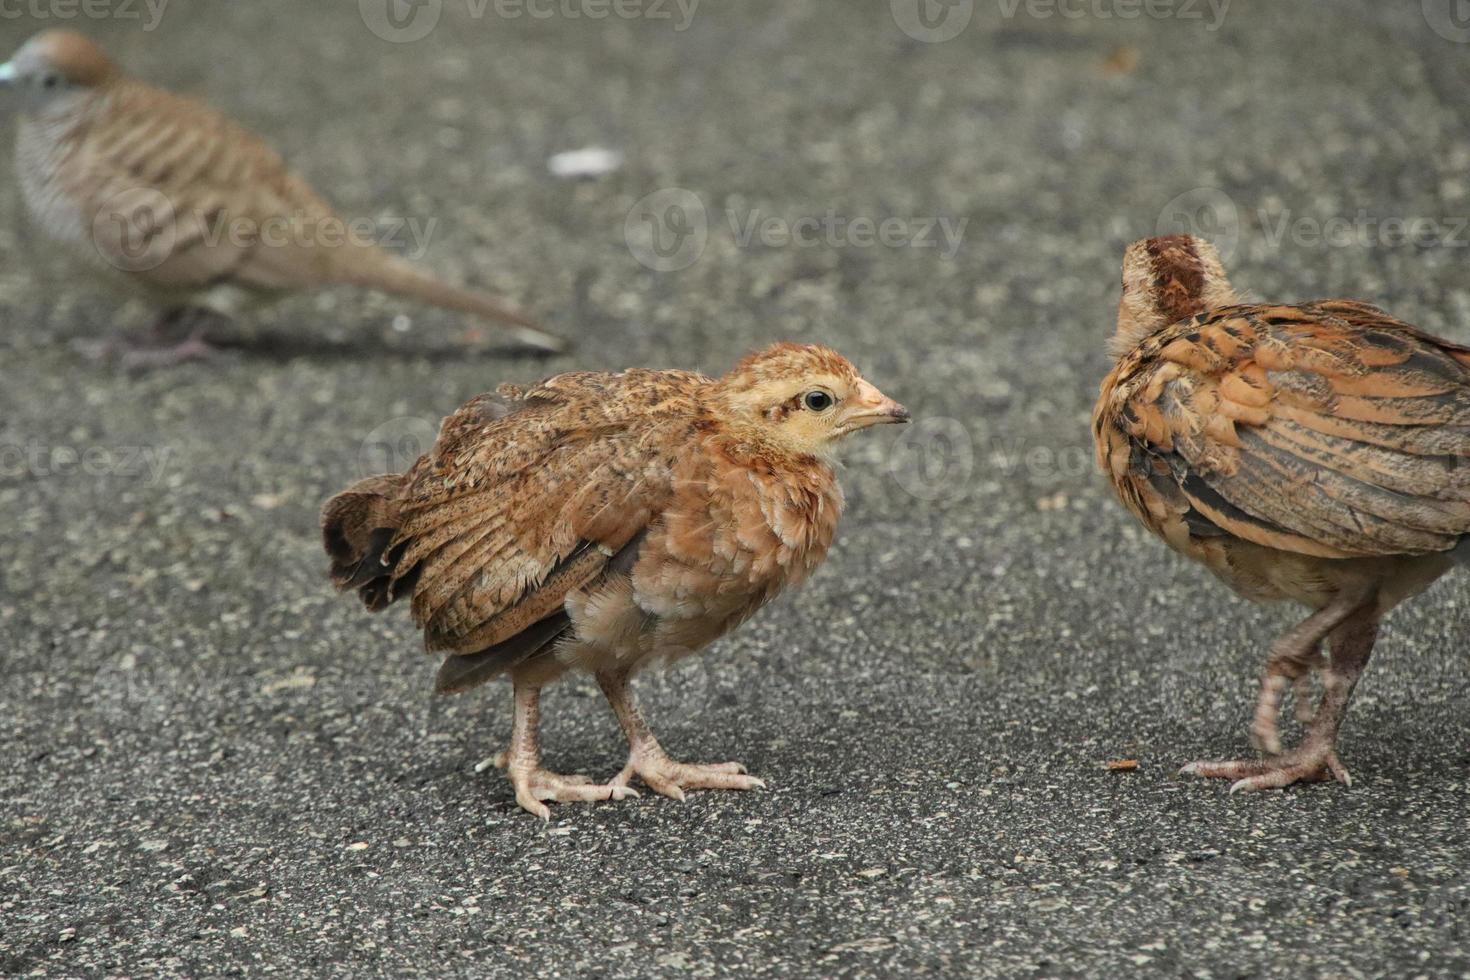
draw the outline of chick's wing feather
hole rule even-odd
[[[1424,553],[1449,549],[1470,529],[1470,350],[1431,337],[1365,304],[1338,301],[1298,307],[1230,306],[1163,331],[1119,365],[1099,405],[1099,453],[1132,509],[1166,536],[1225,534],[1284,550],[1329,557]]]
[[[445,421],[435,448],[415,466],[401,504],[404,519],[393,545],[399,576],[414,576],[413,615],[425,631],[428,648],[463,654],[481,652],[561,613],[567,595],[605,575],[609,563],[662,512],[672,492],[671,468],[680,450],[688,448],[698,415],[700,376],[673,372],[632,371],[617,375],[584,373],[558,376],[530,389],[502,388],[502,397],[480,396]]]

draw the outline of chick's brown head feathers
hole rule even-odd
[[[1394,606],[1424,589],[1466,552],[1470,533],[1470,349],[1430,335],[1361,302],[1330,300],[1297,305],[1243,304],[1236,300],[1213,248],[1198,238],[1175,236],[1138,242],[1127,250],[1113,354],[1118,360],[1102,385],[1093,420],[1098,460],[1120,499],[1151,532],[1205,566],[1249,599],[1299,601],[1316,612],[1274,646],[1252,732],[1258,746],[1276,756],[1259,762],[1204,764],[1191,771],[1237,779],[1237,789],[1257,789],[1322,778],[1347,779],[1333,746],[1352,685],[1366,663],[1380,619]],[[1275,720],[1286,688],[1297,684],[1300,709],[1325,640],[1331,647],[1324,699],[1300,748],[1281,755]]]
[[[909,412],[860,376],[852,364],[836,352],[823,346],[782,343],[746,357],[718,382],[716,398],[725,425],[733,432],[748,432],[789,453],[822,457],[830,456],[840,438],[872,425],[905,422]]]
[[[694,772],[664,757],[633,706],[626,680],[644,664],[693,654],[743,621],[784,588],[802,580],[825,558],[843,501],[829,458],[833,443],[861,427],[907,420],[908,412],[861,377],[848,361],[828,348],[782,344],[747,358],[719,380],[690,372],[633,370],[616,374],[574,373],[476,398],[445,420],[436,446],[408,471],[364,480],[328,501],[322,514],[323,538],[337,586],[357,590],[371,609],[408,596],[429,649],[448,654],[437,681],[441,692],[461,691],[508,672],[517,688],[517,732],[534,730],[535,690],[572,666],[595,673],[634,746],[628,769],[668,796],[699,786],[747,787],[746,777],[727,769]],[[526,776],[516,791],[524,806],[539,813],[539,798],[582,798],[549,775]]]
[[[1115,358],[1131,351],[1143,338],[1170,323],[1222,306],[1238,302],[1214,246],[1201,239],[1184,235],[1173,235],[1136,242],[1127,249],[1124,259],[1117,332],[1110,344],[1110,352]]]

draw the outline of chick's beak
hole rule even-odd
[[[859,380],[855,397],[851,398],[841,420],[842,432],[850,432],[880,424],[905,423],[912,417],[906,408],[887,396],[865,380]]]

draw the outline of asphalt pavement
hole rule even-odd
[[[0,171],[0,482],[0,973],[20,975],[577,975],[1392,976],[1470,975],[1470,605],[1462,572],[1394,615],[1359,691],[1341,745],[1355,783],[1248,796],[1175,774],[1186,761],[1240,754],[1264,650],[1294,611],[1250,607],[1135,527],[1093,470],[1088,423],[1116,303],[1122,247],[1157,230],[1197,230],[1218,240],[1237,284],[1259,299],[1358,296],[1435,332],[1470,342],[1470,32],[1444,3],[1121,0],[714,2],[558,0],[206,4],[41,0],[0,16],[0,50],[45,26],[81,27],[148,80],[205,98],[263,134],[347,215],[371,217],[397,247],[448,278],[505,293],[579,344],[551,360],[462,351],[460,318],[349,290],[290,299],[239,322],[216,360],[138,377],[85,359],[77,344],[147,323],[147,310],[97,291],[48,257],[23,219],[10,165]],[[744,761],[769,789],[557,807],[546,825],[519,810],[499,773],[475,771],[510,730],[505,686],[434,702],[433,669],[403,609],[374,617],[328,588],[315,520],[320,501],[358,476],[410,462],[443,415],[479,391],[568,369],[661,366],[723,371],[747,350],[779,338],[832,343],[917,416],[910,428],[869,432],[845,452],[849,504],[832,557],[814,578],[696,659],[640,682],[662,741],[683,759]],[[547,695],[543,736],[552,768],[607,776],[626,748],[593,685],[574,679]],[[575,180],[551,175],[550,157],[590,146],[623,154],[612,173]]]

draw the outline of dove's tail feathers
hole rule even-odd
[[[395,578],[397,559],[404,545],[392,546],[402,522],[396,499],[404,480],[404,474],[386,474],[365,479],[329,499],[322,509],[321,520],[324,547],[331,561],[330,576],[340,590],[356,589],[369,610],[379,611],[413,589],[412,576]]]
[[[341,279],[351,284],[418,301],[443,309],[470,314],[495,323],[520,343],[542,351],[557,353],[567,350],[567,341],[542,329],[538,323],[505,302],[475,290],[453,286],[412,264],[381,251],[364,251],[341,274]]]

